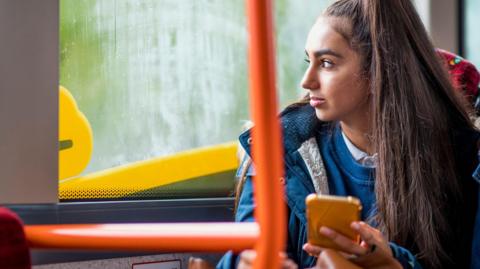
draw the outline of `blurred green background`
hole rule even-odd
[[[92,126],[94,141],[93,157],[84,174],[131,162],[174,153],[183,150],[235,140],[240,132],[243,122],[249,119],[247,64],[247,40],[245,6],[245,0],[60,0],[60,37],[60,83],[70,90]],[[275,2],[277,53],[277,76],[280,99],[280,108],[297,99],[302,93],[299,83],[306,67],[304,60],[304,44],[309,28],[329,1],[313,0],[280,0]]]

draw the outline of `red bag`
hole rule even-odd
[[[474,104],[478,96],[479,90],[480,75],[478,71],[474,65],[470,62],[464,59],[459,56],[441,49],[436,49],[437,53],[445,60],[449,72],[454,86],[460,91],[464,94],[470,104]]]
[[[27,269],[31,268],[31,264],[30,255],[24,232],[22,223],[16,214],[5,208],[0,208],[0,269]]]

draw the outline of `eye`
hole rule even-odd
[[[321,60],[321,67],[324,68],[332,68],[334,64],[333,63],[332,61],[326,59],[322,59],[324,60]]]

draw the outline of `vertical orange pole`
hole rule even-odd
[[[249,77],[250,95],[252,116],[255,126],[253,133],[253,156],[257,175],[254,181],[256,206],[255,215],[260,228],[260,234],[259,239],[255,246],[257,257],[253,267],[258,269],[273,268],[280,268],[279,252],[284,251],[286,238],[286,212],[283,194],[283,187],[279,181],[283,174],[283,151],[281,140],[280,124],[277,115],[276,81],[275,77],[276,71],[275,67],[274,32],[271,0],[247,0],[249,43]]]

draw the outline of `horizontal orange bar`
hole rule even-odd
[[[151,251],[186,251],[221,252],[232,250],[236,252],[253,248],[259,236],[258,223],[173,223],[151,224],[73,224],[51,225],[28,225],[24,227],[28,243],[33,248],[78,249],[101,250]]]

